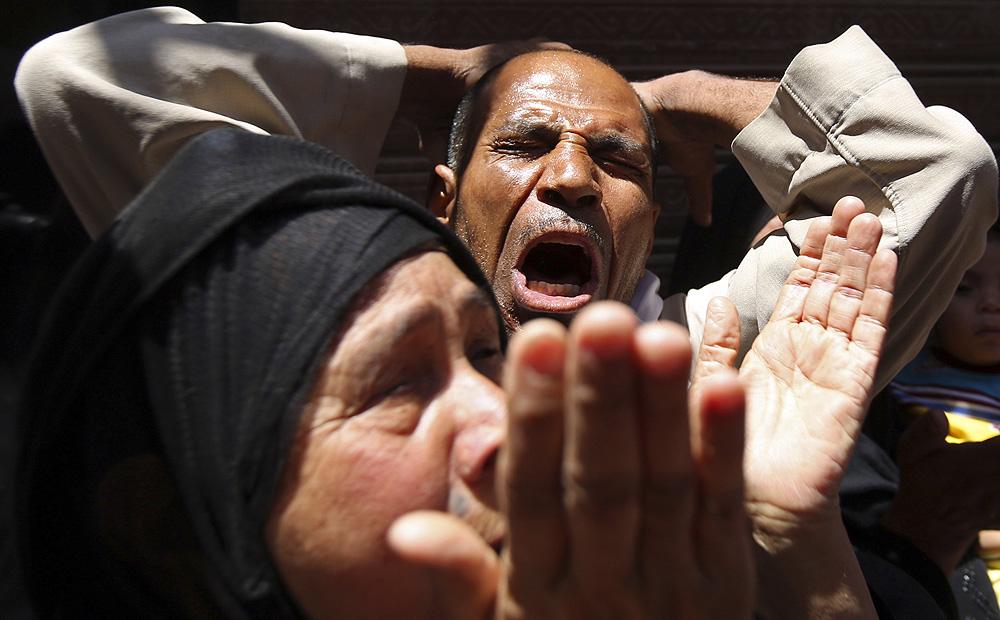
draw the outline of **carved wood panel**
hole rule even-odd
[[[796,52],[806,45],[831,40],[852,24],[860,24],[898,65],[926,104],[944,104],[963,112],[998,150],[1000,138],[1000,0],[885,1],[876,3],[852,0],[816,2],[715,0],[710,2],[646,0],[615,2],[607,0],[436,0],[368,0],[362,3],[325,0],[240,0],[242,21],[282,21],[299,27],[338,30],[451,47],[467,47],[493,41],[541,36],[563,41],[608,60],[631,79],[643,79],[690,68],[742,76],[779,76]],[[430,169],[418,153],[412,129],[397,123],[390,132],[377,173],[378,179],[422,202]],[[657,182],[657,197],[663,204],[654,251],[647,266],[663,278],[668,278],[686,215],[681,181],[668,169],[662,169]],[[720,152],[720,163],[732,156]]]

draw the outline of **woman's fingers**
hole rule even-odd
[[[509,420],[507,443],[500,452],[498,485],[501,508],[508,517],[508,540],[504,554],[506,565],[518,567],[509,576],[509,591],[520,601],[540,594],[536,590],[554,582],[563,571],[567,540],[562,487],[564,424],[564,370],[566,357],[567,335],[565,328],[555,321],[539,320],[527,323],[511,342],[504,377],[504,386],[508,396]]]
[[[743,456],[744,452],[746,398],[735,369],[723,369],[703,382],[695,407],[698,413],[698,432],[692,439],[692,449],[698,474],[699,499],[692,530],[697,550],[695,556],[707,582],[718,585],[719,596],[713,603],[714,617],[723,618],[736,617],[752,608],[755,585],[750,526],[745,507]]]
[[[632,343],[637,321],[632,311],[622,304],[608,302],[590,305],[571,324],[566,377],[566,426],[563,479],[567,517],[572,548],[568,558],[570,571],[583,590],[599,606],[605,601],[614,609],[617,601],[612,600],[632,575],[635,564],[635,548],[639,522],[642,473],[636,405],[636,379],[632,358]]]
[[[696,577],[692,570],[695,554],[691,525],[697,508],[698,479],[690,444],[691,430],[688,414],[688,381],[691,363],[690,341],[684,329],[675,324],[661,322],[643,325],[637,330],[634,345],[634,356],[637,374],[637,406],[640,429],[639,440],[644,474],[641,495],[642,516],[638,556],[643,575],[651,592],[666,597],[672,592],[688,590]]]
[[[593,304],[576,317],[569,330],[552,321],[529,321],[511,342],[504,382],[510,409],[508,443],[501,453],[499,466],[501,507],[507,515],[509,536],[503,555],[506,585],[501,585],[501,605],[519,617],[546,617],[585,610],[594,617],[661,616],[681,611],[709,618],[736,617],[750,613],[753,579],[743,495],[744,395],[732,366],[738,341],[738,320],[729,302],[717,301],[699,367],[701,390],[697,406],[689,406],[690,342],[685,331],[675,324],[657,323],[640,326],[629,307],[611,302]],[[719,584],[724,584],[726,596],[705,597]]]
[[[454,515],[432,511],[419,511],[404,515],[394,522],[387,535],[389,546],[401,557],[425,568],[433,584],[438,606],[449,620],[475,620],[491,618],[501,572],[499,559],[495,552],[471,526]]]

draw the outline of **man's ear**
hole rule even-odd
[[[457,177],[454,171],[446,165],[440,164],[435,167],[430,179],[427,202],[428,209],[444,223],[450,225],[454,213],[454,209],[457,198]]]
[[[654,201],[650,204],[652,211],[649,239],[647,250],[645,258],[648,261],[654,246],[655,238],[656,225],[661,208],[660,202]]]

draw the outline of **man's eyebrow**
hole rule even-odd
[[[644,145],[639,141],[620,133],[612,132],[602,132],[590,138],[590,142],[597,151],[612,151],[624,153],[630,156],[637,157],[649,160],[651,156],[651,149]]]
[[[632,138],[619,132],[604,130],[588,136],[588,141],[594,151],[614,151],[623,153],[631,157],[651,160],[651,148]],[[538,139],[552,138],[559,135],[561,129],[558,124],[550,123],[542,119],[521,118],[510,118],[498,126],[496,134],[500,136],[525,136]]]
[[[498,126],[495,133],[502,136],[507,135],[512,135],[536,137],[540,138],[558,133],[558,126],[540,119],[534,119],[519,117],[515,117],[507,120]]]

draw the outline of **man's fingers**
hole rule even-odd
[[[394,522],[387,535],[389,546],[402,558],[426,568],[446,618],[453,620],[485,619],[491,616],[501,573],[499,559],[495,552],[472,527],[453,515],[431,511],[419,511],[402,516]]]
[[[504,387],[508,397],[509,415],[508,440],[500,454],[498,465],[498,484],[501,507],[508,516],[508,539],[506,560],[517,567],[510,585],[516,596],[527,596],[522,588],[551,582],[564,568],[566,537],[562,491],[564,369],[567,333],[563,326],[549,319],[528,322],[513,339],[509,348],[504,378]]]
[[[830,307],[826,325],[850,336],[861,310],[863,297],[866,291],[870,265],[880,239],[882,230],[881,224],[876,216],[865,213],[854,218],[849,225],[844,253],[840,258],[836,288],[830,302]]]
[[[632,358],[632,342],[637,320],[629,307],[613,302],[592,304],[575,319],[571,326],[566,377],[566,440],[564,456],[564,491],[572,547],[569,553],[570,570],[582,588],[598,597],[605,591],[619,591],[635,566],[635,544],[640,516],[641,457],[638,452],[638,425],[635,407],[635,377]],[[617,601],[606,601],[613,606]]]
[[[860,198],[853,196],[844,196],[835,204],[831,214],[832,222],[832,232],[840,236],[845,236],[851,222],[859,215],[865,212],[865,207],[864,203]]]
[[[803,305],[802,320],[827,326],[832,301],[838,290],[842,269],[849,251],[848,231],[853,219],[863,213],[864,207],[861,201],[852,197],[846,197],[838,201],[833,210],[828,233],[824,241],[819,264]]]
[[[806,299],[818,272],[825,242],[832,228],[832,219],[828,217],[818,217],[811,223],[790,274],[780,292],[769,320],[799,320],[802,316]]]
[[[859,313],[851,333],[852,342],[876,356],[880,355],[884,344],[892,308],[894,287],[897,268],[897,256],[890,250],[884,249],[876,252],[869,267],[866,285]]]

